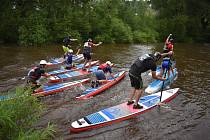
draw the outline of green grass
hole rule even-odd
[[[44,108],[43,104],[42,104],[38,101],[36,97],[32,96],[30,96],[31,92],[31,90],[26,90],[22,88],[16,88],[14,95],[15,93],[15,98],[9,100],[1,101],[0,104],[0,139],[9,140],[17,139],[20,140],[31,140],[29,139],[36,140],[44,140],[53,138],[54,130],[54,125],[53,125],[49,123],[48,126],[47,125],[45,129],[38,129],[34,128],[34,125],[38,120],[42,111]]]

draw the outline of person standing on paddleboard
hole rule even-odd
[[[68,51],[71,47],[70,45],[72,41],[77,41],[77,39],[75,39],[71,38],[71,35],[69,35],[69,36],[64,38],[63,41],[63,47],[64,53],[67,53]]]
[[[82,69],[85,70],[85,67],[88,62],[89,62],[88,68],[89,67],[91,66],[91,58],[92,60],[91,55],[91,48],[97,46],[101,45],[103,43],[101,42],[97,43],[99,44],[94,44],[92,40],[93,39],[88,39],[88,41],[84,43],[83,55],[85,60],[84,65]]]
[[[172,53],[173,52],[164,53],[162,54],[158,52],[154,53],[156,54],[146,54],[142,56],[135,60],[135,61],[131,66],[129,72],[129,74],[131,85],[133,88],[132,92],[128,101],[127,105],[130,105],[134,103],[133,107],[135,109],[140,109],[144,107],[138,104],[139,100],[143,93],[143,82],[141,77],[141,73],[143,73],[149,70],[153,71],[152,72],[152,77],[155,79],[163,80],[163,81],[167,79],[160,77],[162,76],[156,75],[156,70],[157,66],[156,63],[160,58],[165,56],[167,55],[171,55]],[[135,102],[133,100],[134,95],[136,97]]]
[[[168,54],[167,56],[163,57],[163,61],[161,65],[162,65],[161,70],[160,76],[161,75],[162,75],[165,70],[167,70],[168,74],[168,78],[170,75],[170,70],[174,76],[174,73],[171,60],[172,59],[172,55],[169,56]],[[171,51],[173,51],[173,46],[174,48],[173,44],[174,44],[172,36],[172,34],[170,34],[167,38],[165,42],[165,47],[164,45],[163,53],[167,53]]]
[[[165,43],[163,50],[163,53],[168,53],[169,51],[173,51],[173,46],[174,48],[173,43],[173,41],[172,34],[169,34],[169,35],[166,40]]]
[[[31,84],[31,85],[32,90],[34,90],[42,85],[39,84],[39,81],[38,80],[42,77],[40,76],[44,76],[48,77],[50,75],[46,73],[45,72],[45,68],[47,63],[46,60],[41,60],[40,63],[40,65],[33,68],[29,71],[28,76],[27,83]]]

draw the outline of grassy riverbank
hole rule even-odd
[[[37,140],[41,140],[52,139],[54,135],[53,135],[55,131],[54,132],[55,126],[52,124],[48,123],[48,124],[45,129],[38,129],[34,126],[39,119],[42,111],[44,110],[44,105],[40,103],[36,97],[32,96],[30,96],[31,92],[30,90],[25,90],[22,88],[17,87],[15,91],[11,91],[16,95],[15,98],[9,100],[5,100],[0,102],[0,139],[9,140],[26,140],[30,139]]]

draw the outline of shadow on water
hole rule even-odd
[[[177,66],[179,74],[177,81],[170,87],[179,87],[180,89],[178,96],[168,104],[170,108],[169,109],[163,108],[156,108],[146,113],[125,121],[108,126],[89,131],[78,133],[70,133],[68,129],[72,121],[74,121],[84,116],[102,109],[119,104],[128,100],[128,96],[131,89],[128,76],[118,84],[99,95],[87,100],[79,101],[75,100],[75,97],[80,90],[76,89],[72,89],[55,95],[43,98],[41,100],[47,107],[43,114],[37,126],[45,127],[49,121],[56,123],[57,127],[56,139],[85,139],[89,140],[96,139],[116,139],[114,140],[131,139],[153,140],[162,139],[192,139],[190,140],[202,139],[206,140],[210,138],[209,130],[210,132],[210,97],[209,93],[210,89],[210,72],[209,74],[210,64],[209,62],[210,58],[210,46],[195,44],[175,44],[175,57],[177,62]],[[8,47],[2,46],[0,54],[0,70],[1,74],[0,91],[11,88],[18,84],[17,77],[21,77],[27,74],[28,70],[42,59],[49,59],[54,57],[58,57],[62,55],[62,48],[58,46],[40,47]],[[162,50],[162,44],[152,45],[123,45],[103,45],[99,47],[93,48],[93,58],[98,59],[103,62],[109,60],[115,63],[122,64],[128,64],[128,66],[138,57],[143,54]],[[153,80],[144,74],[143,73],[144,87],[145,87]]]

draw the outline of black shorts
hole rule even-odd
[[[87,60],[91,60],[91,56],[90,53],[83,53],[84,59]]]
[[[137,77],[132,75],[129,73],[130,80],[131,84],[131,87],[133,87],[138,90],[143,88],[143,82],[141,77]]]

